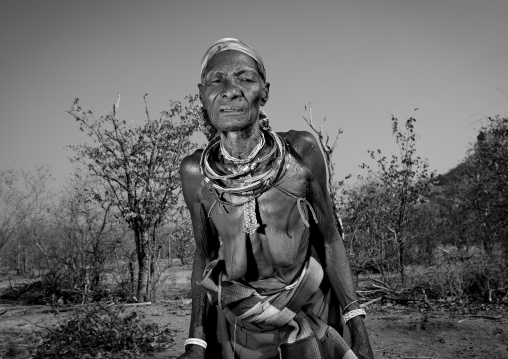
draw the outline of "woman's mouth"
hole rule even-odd
[[[230,106],[220,106],[219,109],[219,113],[227,114],[230,113],[234,114],[235,113],[243,113],[244,111],[242,107]]]

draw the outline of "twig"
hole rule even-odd
[[[357,290],[357,294],[361,294],[359,295],[365,294],[381,292],[384,292],[384,290],[379,289],[376,289],[372,290]]]
[[[422,290],[424,297],[424,301],[433,311],[434,309],[434,308],[428,299],[426,294],[425,289],[422,289]]]
[[[388,288],[390,288],[390,286],[384,282],[378,279],[374,278],[372,280]]]
[[[47,327],[41,326],[37,324],[36,324],[31,321],[27,319],[22,317],[15,314],[11,314],[11,315],[16,317],[29,323],[39,328],[48,330],[49,331],[53,333],[54,333],[54,331]]]
[[[3,308],[7,311],[14,310],[26,309],[28,308],[32,310],[34,309],[49,308],[47,305],[35,305],[31,306],[16,306],[5,308]]]
[[[139,303],[132,303],[124,304],[125,307],[139,306],[143,306],[152,305],[152,302],[143,302]]]
[[[373,350],[373,352],[382,352],[392,349],[402,346],[403,345],[395,345],[397,346],[393,346],[385,348]]]
[[[377,288],[388,291],[396,293],[397,292],[393,289],[385,287],[382,286],[374,283],[372,283],[372,287],[373,285],[376,289]]]
[[[408,298],[402,297],[398,297],[386,296],[385,298],[392,301],[399,303],[407,303],[411,301],[415,302],[414,301],[414,300]]]
[[[91,306],[94,305],[91,303],[87,303],[89,304],[79,304],[71,306],[59,306],[57,305],[51,306],[51,309],[56,311],[60,313],[62,313],[78,309]]]
[[[185,304],[189,304],[193,301],[190,299],[184,299],[166,300],[162,299],[162,300],[157,301],[164,304],[178,304],[182,303]]]
[[[360,304],[360,308],[364,308],[382,299],[384,297],[380,297],[376,298],[365,303]]]
[[[464,319],[458,321],[459,323],[464,321],[468,319],[480,318],[485,319],[494,320],[498,320],[504,318],[500,315],[501,316],[496,316],[478,315],[467,315],[469,316],[465,316]]]

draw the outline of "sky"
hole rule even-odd
[[[309,129],[302,118],[305,106],[311,102],[316,125],[326,116],[325,129],[333,136],[341,127],[343,131],[334,155],[337,179],[362,172],[358,167],[363,162],[371,164],[366,150],[381,149],[386,155],[396,150],[394,138],[391,133],[391,116],[403,121],[412,116],[416,117],[417,153],[428,160],[431,169],[443,174],[464,159],[467,147],[488,116],[508,116],[508,0],[371,0],[343,1],[259,0],[149,1],[1,0],[0,8],[0,168],[32,169],[37,164],[48,164],[55,169],[55,176],[61,181],[73,171],[66,146],[83,143],[87,140],[67,111],[76,97],[84,109],[93,108],[99,115],[109,112],[121,93],[119,116],[141,124],[145,117],[143,95],[148,92],[148,106],[153,117],[168,108],[171,100],[182,100],[185,95],[197,93],[201,57],[211,44],[222,37],[236,37],[253,46],[262,56],[271,85],[270,98],[265,108],[273,129],[280,131]]]

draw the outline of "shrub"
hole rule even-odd
[[[483,255],[472,255],[466,259],[462,258],[443,258],[436,260],[434,265],[426,267],[418,266],[414,266],[409,270],[408,276],[410,287],[424,287],[431,288],[434,293],[440,298],[453,297],[461,299],[476,300],[488,302],[497,302],[505,300],[508,296],[507,288],[508,286],[508,268],[505,262],[500,257]]]
[[[42,344],[36,348],[35,358],[62,358],[130,358],[139,356],[139,354],[166,349],[173,340],[170,328],[162,329],[156,324],[143,324],[138,313],[134,311],[129,314],[124,314],[124,306],[118,305],[106,306],[99,302],[98,304],[77,310],[68,321],[57,328],[49,331],[43,338]]]

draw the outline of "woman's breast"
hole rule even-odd
[[[249,282],[261,280],[275,281],[285,285],[290,284],[298,273],[305,260],[308,247],[309,230],[305,225],[301,215],[308,221],[307,209],[303,206],[300,211],[298,207],[297,199],[287,195],[275,188],[271,188],[257,199],[255,209],[259,227],[254,235],[247,235],[244,230],[244,211],[243,206],[228,206],[218,205],[212,214],[212,219],[220,235],[222,244],[222,251],[226,266],[228,277],[233,280],[243,279]]]
[[[289,267],[293,265],[298,258],[305,254],[308,237],[308,229],[302,220],[302,216],[307,217],[306,209],[302,208],[301,214],[299,208],[296,198],[291,197],[273,188],[273,192],[259,198],[259,210],[262,221],[260,231],[259,229],[262,244],[268,253],[272,256],[274,265],[278,269]]]

